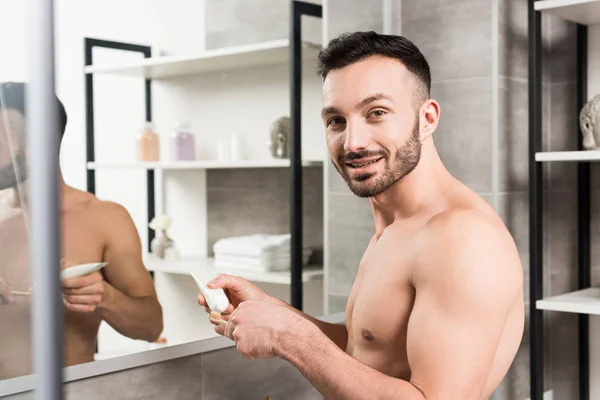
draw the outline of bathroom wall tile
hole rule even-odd
[[[346,32],[363,31],[375,31],[381,33],[383,29],[382,5],[381,0],[327,0],[328,12],[328,41]]]
[[[224,399],[231,400],[264,399],[269,395],[274,400],[282,399],[291,400],[301,400],[323,399],[318,392],[302,375],[293,365],[281,359],[255,360],[248,360],[244,358],[234,348],[214,352],[203,355],[203,372],[202,379],[204,383],[204,400],[220,400]]]
[[[520,346],[508,372],[496,390],[492,398],[496,400],[506,400],[525,399],[530,397],[530,383],[529,379],[530,363],[530,331],[529,304],[525,305],[525,324],[523,336]]]
[[[550,65],[551,63],[551,80],[553,83],[560,82],[576,82],[576,62],[577,58],[576,51],[577,48],[576,43],[576,24],[563,18],[551,16],[549,19],[549,28],[551,36]]]
[[[328,241],[330,254],[329,277],[327,292],[342,295],[348,295],[354,281],[362,255],[374,233],[374,221],[368,200],[356,197],[352,194],[345,194],[331,193],[329,217],[330,224]]]
[[[499,0],[499,30],[498,34],[499,44],[499,76],[526,79],[528,78],[528,0]]]
[[[577,289],[577,204],[575,192],[550,192],[548,203],[549,220],[546,225],[545,230],[549,231],[550,236],[549,251],[550,266],[549,271],[551,279],[550,286],[550,295],[557,295]]]
[[[528,166],[529,162],[528,154],[529,144],[528,125],[529,121],[528,106],[528,82],[519,80],[502,78],[499,81],[499,167],[500,191],[506,192],[527,191],[529,184]]]
[[[515,193],[502,193],[499,198],[499,215],[509,231],[516,245],[520,256],[523,272],[524,300],[529,302],[529,256],[530,252],[529,245],[529,200],[527,192],[517,192]]]
[[[206,48],[211,49],[249,44],[289,38],[290,4],[289,0],[206,0],[205,22],[206,26]],[[321,43],[321,35],[322,19],[307,16],[302,18],[303,39],[315,43]],[[321,0],[312,0],[311,3],[321,4]]]
[[[217,170],[208,172],[207,181],[207,193],[208,245],[209,253],[212,254],[212,247],[217,240],[226,237],[258,233],[277,234],[289,233],[290,213],[289,169],[249,169],[247,170]],[[303,245],[316,249],[311,263],[321,264],[323,259],[323,177],[321,168],[304,168],[303,176]]]
[[[566,245],[575,245],[577,242],[577,198],[576,193],[568,191],[557,191],[548,193],[549,199],[547,204],[550,215],[550,219],[546,227],[550,232],[551,245],[559,244]]]
[[[348,296],[344,295],[338,295],[329,293],[328,298],[329,314],[331,314],[345,311],[347,306]]]
[[[592,271],[591,270],[592,286],[600,286],[600,190],[594,189],[591,193],[591,214],[590,225],[591,231],[591,265]]]
[[[504,77],[508,77],[524,79],[528,79],[528,0],[499,0],[499,74]],[[542,48],[542,81],[546,83],[551,81],[551,50],[552,34],[550,22],[551,16],[544,13],[541,18],[542,24],[541,30]]]
[[[491,76],[492,71],[491,62],[491,16],[492,8],[489,2],[477,0],[456,1],[452,0],[420,0],[402,2],[402,34],[415,43],[429,62],[433,81],[442,81],[450,79],[467,78]]]
[[[141,399],[156,400],[170,398],[174,399],[189,400],[201,398],[202,394],[202,383],[201,356],[190,356],[137,368],[68,383],[65,387],[66,398],[75,400],[88,398],[96,400],[118,400]]]
[[[578,143],[580,140],[580,135],[578,127],[578,116],[576,90],[575,84],[552,84],[551,89],[550,134],[550,151],[570,151],[577,150]],[[548,170],[550,175],[550,187],[552,191],[563,189],[570,190],[575,190],[576,179],[577,163],[567,162],[557,162],[549,164],[546,170]]]
[[[491,78],[484,78],[460,81],[433,83],[432,88],[432,97],[440,103],[441,111],[439,126],[433,136],[438,151],[443,162],[453,175],[476,192],[491,192],[491,141],[492,115],[490,89],[491,91]]]
[[[590,187],[594,189],[600,189],[600,163],[590,163]]]
[[[326,167],[328,178],[329,179],[328,190],[332,192],[350,194],[351,192],[346,182],[333,164],[329,160]]]
[[[548,341],[550,345],[550,361],[551,379],[554,399],[578,399],[578,386],[578,315],[569,313],[550,312],[550,324],[551,330],[549,333]]]

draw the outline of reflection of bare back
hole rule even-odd
[[[105,261],[110,263],[102,272],[106,281],[114,287],[133,296],[144,294],[150,300],[155,295],[152,282],[142,263],[138,235],[125,210],[113,203],[100,201],[90,194],[71,189],[63,201],[63,209],[61,213],[62,257],[68,265]],[[31,373],[29,352],[31,331],[30,320],[30,297],[18,295],[14,304],[0,307],[1,321],[0,334],[3,339],[0,343],[0,378],[13,377]],[[0,274],[14,292],[28,290],[30,283],[28,272],[28,248],[22,213],[0,222],[0,261]],[[93,361],[98,330],[102,318],[99,310],[88,313],[70,311],[63,307],[65,326],[65,366]],[[115,246],[115,242],[124,244],[126,248],[120,249]],[[158,315],[153,311],[153,317]]]

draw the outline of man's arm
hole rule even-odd
[[[328,337],[332,341],[342,350],[345,352],[347,347],[348,338],[348,334],[346,324],[337,324],[325,322],[315,318],[309,315],[294,308],[280,300],[279,300],[281,304],[283,304],[291,310],[300,315],[318,327],[320,331]]]
[[[389,377],[363,364],[338,349],[319,331],[306,327],[309,332],[291,333],[283,337],[276,352],[295,365],[327,399],[362,399],[366,398],[411,400],[436,399],[480,400],[492,366],[499,340],[510,310],[522,294],[522,273],[520,261],[509,240],[488,222],[477,217],[466,216],[460,219],[461,231],[457,231],[453,221],[441,221],[433,234],[423,239],[436,245],[437,252],[426,251],[423,259],[427,264],[420,264],[413,281],[416,291],[415,303],[409,320],[407,346],[411,377],[410,381]],[[301,341],[297,335],[307,335]]]
[[[97,309],[102,318],[117,331],[127,337],[149,341],[155,341],[163,330],[162,307],[158,301],[154,285],[150,276],[143,263],[141,244],[139,236],[129,213],[121,206],[113,203],[106,203],[101,206],[106,207],[106,231],[107,243],[104,260],[109,263],[103,270],[106,279],[104,297]]]

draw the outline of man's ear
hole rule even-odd
[[[420,136],[421,142],[433,134],[437,128],[440,116],[440,107],[437,101],[429,99],[424,102],[419,111],[419,120]]]

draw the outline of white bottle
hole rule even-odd
[[[230,157],[232,161],[238,161],[242,159],[243,158],[242,153],[242,145],[240,136],[237,134],[233,134],[231,138],[230,145]]]
[[[205,299],[210,310],[222,313],[226,311],[229,305],[229,300],[226,295],[223,289],[212,289],[208,288],[200,278],[194,273],[190,273],[200,290]]]
[[[218,161],[229,161],[230,159],[230,144],[228,140],[224,138],[221,138],[218,143],[218,153],[217,155]]]

